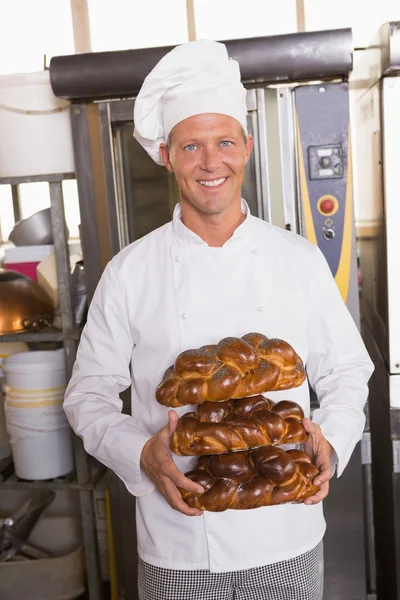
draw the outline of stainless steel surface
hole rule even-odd
[[[55,254],[60,308],[62,316],[62,328],[64,333],[72,331],[74,326],[71,297],[71,279],[69,253],[68,237],[65,220],[64,204],[62,186],[61,182],[49,183],[51,207],[51,220]]]
[[[115,182],[117,190],[117,212],[120,248],[127,246],[130,242],[132,232],[129,226],[129,203],[126,196],[126,191],[123,180],[116,175],[123,173],[127,166],[124,153],[125,147],[123,141],[122,132],[120,128],[116,128],[114,136],[114,153],[116,168],[116,173]]]
[[[298,201],[296,190],[296,152],[295,135],[293,97],[291,89],[287,88],[278,88],[277,92],[278,96],[278,113],[280,136],[281,173],[282,181],[284,220],[287,229],[297,233],[299,229],[296,206]]]
[[[381,66],[382,74],[389,75],[400,70],[400,21],[394,21],[383,24],[380,30],[380,44],[382,49],[381,60]]]
[[[106,202],[103,209],[108,212],[108,226],[110,233],[110,248],[112,255],[117,254],[124,246],[125,242],[127,242],[122,221],[120,217],[120,204],[117,193],[115,172],[116,164],[114,151],[113,134],[111,127],[109,111],[109,103],[102,103],[97,104],[100,129],[102,160],[102,164],[104,175],[104,182],[106,198]]]
[[[361,442],[361,457],[362,465],[370,465],[372,461],[371,446],[371,435],[369,431],[365,431],[363,434]]]
[[[75,173],[59,173],[57,174],[41,175],[23,177],[25,176],[18,177],[6,178],[0,178],[0,185],[16,185],[28,183],[45,182],[49,183],[52,182],[61,182],[65,180],[75,179]]]
[[[90,302],[105,265],[106,257],[103,259],[101,252],[101,243],[105,241],[101,239],[101,231],[98,225],[98,218],[96,200],[96,194],[104,193],[102,188],[103,184],[101,180],[95,183],[97,173],[95,169],[93,152],[92,147],[96,142],[92,139],[94,126],[90,126],[88,107],[85,105],[79,106],[74,103],[71,107],[71,123],[73,140],[77,185],[78,189],[81,223],[81,240],[83,253],[85,257],[87,291]]]
[[[382,91],[383,145],[383,179],[385,200],[384,207],[384,213],[386,233],[387,282],[388,296],[388,316],[389,368],[391,373],[400,373],[400,273],[399,269],[400,253],[400,238],[398,227],[400,220],[400,204],[399,200],[400,180],[400,171],[398,161],[400,138],[400,77],[392,77],[383,79]]]
[[[15,184],[11,186],[12,193],[13,209],[14,222],[16,223],[21,220],[21,212],[20,195],[19,186]]]
[[[103,600],[104,596],[104,591],[101,578],[98,545],[96,530],[96,525],[94,513],[93,498],[91,491],[82,490],[79,494],[79,499],[82,523],[82,529],[84,541],[85,553],[85,557],[87,568],[87,575],[89,600]]]
[[[266,148],[267,172],[268,176],[266,188],[268,189],[269,222],[278,227],[285,228],[285,218],[283,198],[283,185],[282,166],[281,143],[281,136],[278,105],[279,101],[277,88],[273,88],[264,89],[264,102],[265,110],[262,117],[265,121],[266,141]]]
[[[400,473],[400,440],[396,439],[392,441],[393,455],[393,472],[396,473]]]
[[[29,217],[21,220],[16,223],[9,235],[9,240],[13,242],[15,246],[21,246],[44,245],[53,243],[52,229],[51,224],[50,209],[44,209],[35,213]]]
[[[257,105],[257,132],[260,174],[260,183],[261,195],[262,213],[258,216],[266,221],[270,222],[271,214],[269,180],[268,161],[267,125],[266,120],[265,93],[264,89],[256,89]]]

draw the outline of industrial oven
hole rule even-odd
[[[357,193],[362,200],[357,229],[362,282],[361,301],[363,320],[362,333],[375,366],[370,386],[369,412],[368,416],[371,445],[373,512],[375,529],[376,565],[376,592],[378,600],[394,600],[400,597],[400,268],[400,237],[398,231],[400,212],[399,194],[400,190],[399,148],[400,132],[400,22],[391,22],[382,26],[356,67],[352,84],[357,95],[354,114],[357,131],[357,147],[355,168],[357,173]]]
[[[274,224],[305,236],[320,247],[327,259],[342,295],[357,325],[360,321],[355,231],[353,209],[351,143],[349,119],[349,92],[348,75],[352,68],[353,52],[351,29],[226,41],[228,53],[240,63],[243,81],[247,89],[248,129],[255,141],[252,157],[247,166],[243,192],[253,214]],[[53,58],[49,69],[54,94],[72,101],[71,109],[76,171],[80,201],[82,241],[90,298],[107,262],[123,247],[170,220],[179,195],[173,176],[165,169],[155,164],[133,137],[133,109],[135,97],[146,75],[169,48],[154,48]],[[370,488],[363,483],[360,446],[358,447],[344,475],[332,484],[332,491],[325,503],[328,531],[325,539],[326,599],[339,597],[363,600],[367,598],[367,574],[370,570],[364,558],[364,539],[370,529]],[[134,501],[119,483],[113,489],[115,513],[119,515],[115,525],[116,545],[120,585],[128,599],[136,597],[132,549],[136,546],[133,519]]]

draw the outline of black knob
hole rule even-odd
[[[330,240],[334,238],[335,236],[335,232],[334,230],[329,228],[325,230],[324,235],[325,239]]]

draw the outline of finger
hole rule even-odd
[[[171,410],[168,413],[169,424],[168,422],[169,429],[169,435],[172,436],[172,435],[176,430],[178,425],[179,419],[179,417],[175,410]]]
[[[320,502],[325,498],[328,496],[329,490],[329,483],[324,483],[326,484],[323,484],[318,492],[312,496],[306,499],[305,499],[304,503],[308,505],[316,504]]]
[[[203,487],[199,484],[193,481],[187,477],[179,470],[172,459],[166,461],[163,467],[162,472],[164,476],[171,480],[176,487],[180,487],[193,493],[197,494],[201,494],[205,491]]]
[[[313,435],[317,434],[319,429],[319,426],[314,423],[309,419],[308,418],[304,418],[303,421],[303,425],[305,429],[308,434]]]
[[[330,461],[328,460],[329,461],[325,461],[319,465],[318,464],[316,465],[320,472],[312,482],[316,485],[322,485],[326,483],[331,479],[332,475],[332,470],[330,465]]]
[[[165,485],[166,497],[172,508],[188,516],[200,516],[203,514],[201,510],[196,508],[189,507],[183,499],[178,489],[170,480],[166,480]]]

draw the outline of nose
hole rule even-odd
[[[218,152],[218,148],[214,146],[208,146],[204,147],[202,154],[201,168],[206,171],[210,172],[214,172],[220,165],[220,157]]]

